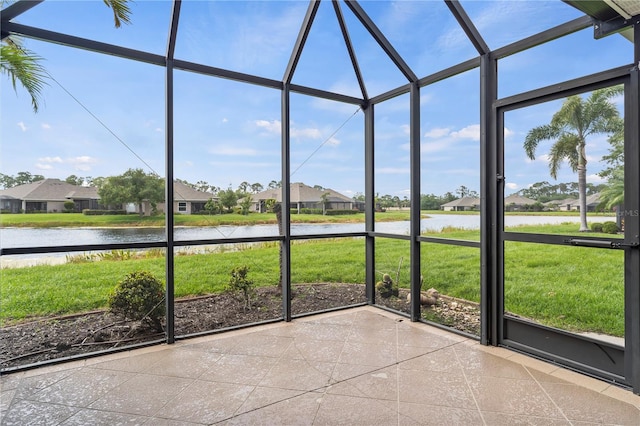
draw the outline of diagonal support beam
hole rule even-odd
[[[283,77],[283,84],[290,84],[296,68],[305,44],[320,3],[320,0],[311,0],[310,2],[297,39],[295,44],[288,64]]]
[[[362,8],[355,0],[346,0],[346,4],[371,35],[394,63],[410,82],[415,82],[419,79],[387,39]]]
[[[358,64],[356,56],[341,9],[339,4],[337,0],[332,0],[337,19],[341,29],[342,33],[352,64],[358,82],[364,99],[366,101],[368,101],[368,97],[365,84]]]
[[[488,54],[490,50],[488,46],[458,0],[445,0],[446,4],[458,22],[461,27],[480,55]]]

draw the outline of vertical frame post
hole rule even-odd
[[[375,238],[373,234],[375,230],[375,193],[374,170],[374,104],[369,104],[363,107],[364,116],[365,170],[365,230],[368,234],[365,238],[365,262],[366,296],[369,304],[375,304]]]
[[[291,240],[290,213],[290,125],[290,87],[289,83],[285,83],[282,90],[281,107],[282,138],[281,142],[282,182],[281,188],[282,192],[281,217],[282,217],[283,239],[281,242],[281,267],[282,287],[283,319],[288,322],[291,321]]]
[[[500,200],[497,182],[499,178],[498,165],[498,152],[496,130],[498,128],[497,117],[493,104],[497,97],[497,62],[490,53],[481,56],[480,69],[480,139],[481,213],[480,231],[481,251],[481,343],[487,345],[498,345],[498,326],[500,315],[499,307],[498,274],[498,239],[497,235]]]
[[[630,73],[629,83],[625,85],[625,96],[624,165],[624,212],[623,210],[625,242],[630,243],[638,242],[640,238],[640,109],[640,24],[636,23],[634,27],[634,66]],[[636,247],[630,247],[625,250],[624,258],[625,270],[624,274],[625,290],[625,375],[634,392],[640,395],[640,250]]]
[[[173,95],[174,91],[173,80],[173,61],[180,10],[182,0],[175,0],[173,4],[171,21],[166,56],[165,109],[166,130],[165,139],[165,234],[167,245],[165,256],[165,276],[166,286],[165,295],[166,317],[166,340],[169,345],[175,341],[174,297],[175,299],[174,277],[174,194],[173,188],[174,180],[173,158],[174,144]]]
[[[410,197],[410,253],[411,301],[411,321],[420,321],[421,315],[420,293],[421,291],[421,272],[420,265],[421,244],[418,238],[420,235],[420,181],[421,177],[420,168],[421,163],[420,158],[421,153],[420,146],[420,88],[417,82],[412,82],[410,88]]]

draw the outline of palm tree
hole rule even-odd
[[[531,160],[535,159],[536,150],[540,142],[547,140],[554,141],[548,156],[550,174],[555,180],[562,162],[566,160],[574,172],[578,173],[578,186],[580,213],[580,232],[584,232],[589,230],[586,219],[586,194],[587,158],[585,150],[587,137],[595,134],[612,133],[616,132],[616,125],[620,119],[618,109],[609,101],[613,96],[622,92],[622,86],[616,86],[608,88],[596,90],[585,100],[581,96],[575,95],[567,98],[558,112],[554,114],[549,124],[533,128],[528,133],[524,142],[524,148],[527,155]]]
[[[31,98],[32,108],[37,113],[40,104],[41,92],[46,83],[48,75],[47,71],[40,63],[42,58],[22,45],[22,40],[14,36],[7,36],[1,40],[0,49],[0,71],[8,76],[15,91],[18,91],[16,86],[18,82],[27,92]],[[113,13],[115,27],[120,28],[123,23],[130,23],[130,9],[128,3],[129,0],[103,0],[106,6],[112,9]],[[0,8],[10,2],[6,0],[0,0]]]

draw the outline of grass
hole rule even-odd
[[[623,251],[514,242],[506,241],[505,246],[505,305],[507,311],[553,326],[570,330],[599,332],[619,336],[624,334]],[[99,262],[79,257],[67,264],[1,270],[2,290],[0,297],[0,322],[7,325],[27,319],[82,312],[105,307],[108,296],[117,282],[130,272],[146,269],[163,280],[165,268],[163,250],[157,250],[146,256],[132,256],[123,252],[101,254]],[[264,243],[258,246],[237,245],[235,249],[203,254],[179,255],[175,257],[175,292],[177,297],[211,294],[225,290],[233,266],[249,265],[250,277],[258,286],[276,285],[279,281],[278,243]],[[293,284],[323,282],[346,283],[361,283],[365,281],[364,238],[343,238],[293,242],[291,250]],[[480,250],[476,248],[429,243],[421,243],[421,270],[424,279],[423,290],[434,287],[443,294],[478,302],[480,298]],[[377,277],[386,272],[403,287],[409,287],[409,242],[404,240],[376,238],[375,267]],[[536,232],[580,235],[574,223],[548,226],[524,226],[511,229],[519,232]],[[430,233],[431,236],[478,241],[478,231],[449,228],[442,233]],[[612,235],[589,233],[608,237]]]
[[[153,216],[121,215],[88,216],[80,213],[52,213],[30,214],[4,214],[0,215],[0,227],[30,227],[34,228],[53,227],[163,227],[165,223],[164,215]],[[252,213],[248,215],[234,214],[210,215],[174,215],[175,226],[209,226],[277,224],[275,214],[271,213]],[[349,215],[336,215],[292,214],[291,223],[335,223],[364,222],[365,218],[364,213]],[[376,221],[400,221],[409,220],[409,211],[390,211],[376,214]]]

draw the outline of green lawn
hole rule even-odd
[[[0,227],[142,227],[147,226],[164,227],[164,215],[141,217],[137,215],[117,215],[89,216],[78,213],[51,213],[29,214],[4,214],[0,215]],[[210,215],[174,215],[174,222],[176,226],[207,226],[277,224],[275,214],[271,213],[252,213],[248,215],[234,214]],[[291,222],[296,223],[331,223],[364,222],[365,218],[364,213],[349,215],[332,215],[296,214],[291,215]],[[382,213],[376,213],[376,221],[400,221],[409,220],[409,211],[390,211]]]
[[[623,251],[524,243],[505,242],[505,304],[508,311],[546,324],[571,330],[600,332],[620,336],[624,333]],[[107,260],[2,270],[2,291],[0,295],[0,320],[6,325],[29,318],[81,312],[105,307],[107,298],[117,282],[131,271],[147,270],[164,280],[164,257],[126,258]],[[175,289],[177,297],[215,293],[225,290],[232,267],[243,265],[250,266],[250,278],[258,285],[275,285],[279,280],[277,243],[266,243],[259,246],[242,245],[217,253],[178,255],[175,259]],[[323,282],[364,283],[364,238],[343,238],[324,240],[295,242],[292,247],[292,280],[293,284]],[[421,267],[425,289],[433,287],[444,294],[478,302],[480,295],[480,252],[477,248],[428,243],[421,244]],[[409,287],[409,242],[402,240],[378,238],[376,242],[376,275],[388,273],[404,287]],[[449,230],[446,238],[478,240],[477,231]],[[554,225],[553,231],[564,234],[575,233],[575,224]],[[541,231],[540,227],[518,227],[521,232]]]

